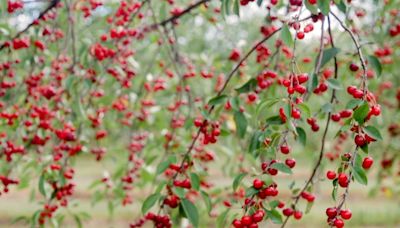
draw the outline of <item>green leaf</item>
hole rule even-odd
[[[347,7],[345,3],[344,4],[343,0],[336,0],[334,1],[339,10],[346,14],[347,12]]]
[[[269,125],[279,125],[283,124],[282,119],[281,120],[280,116],[276,115],[278,116],[274,116],[270,117],[266,120],[266,124]]]
[[[247,93],[255,90],[257,86],[257,80],[253,78],[252,78],[245,83],[245,84],[240,87],[235,89],[239,94],[243,93]]]
[[[288,26],[289,25],[285,24],[282,26],[281,33],[281,38],[284,43],[288,46],[292,46],[293,42],[293,39]]]
[[[236,126],[236,130],[239,137],[242,138],[244,137],[246,132],[247,126],[247,122],[246,118],[242,112],[238,111],[236,111],[234,115],[234,118]]]
[[[236,191],[237,188],[243,179],[247,174],[248,173],[241,173],[239,174],[235,177],[232,185],[233,191]]]
[[[363,124],[366,117],[367,117],[369,110],[369,106],[367,102],[363,102],[363,104],[362,104],[355,110],[353,114],[353,118],[360,124]]]
[[[368,183],[368,181],[365,171],[362,167],[357,165],[353,167],[353,175],[354,177],[357,182],[363,185],[367,185]]]
[[[217,217],[216,221],[217,225],[217,228],[222,228],[226,227],[225,224],[226,219],[227,215],[228,214],[230,209],[229,208],[227,209]]]
[[[346,109],[353,109],[358,106],[364,101],[360,99],[351,99],[346,105]]]
[[[235,14],[240,17],[240,7],[239,0],[235,0],[234,4],[233,8],[234,7],[233,9]]]
[[[379,76],[380,78],[382,71],[382,66],[378,58],[374,56],[371,55],[367,57],[368,62],[374,70],[378,78]]]
[[[363,131],[366,133],[371,137],[377,140],[383,140],[383,138],[380,132],[376,127],[372,126],[367,126],[365,127],[364,127]]]
[[[304,146],[306,145],[307,137],[305,132],[303,128],[299,127],[296,127],[296,131],[298,135],[300,143]]]
[[[314,203],[314,201],[310,202],[307,202],[305,213],[306,214],[308,214],[310,211]]]
[[[273,163],[270,167],[278,170],[279,171],[284,172],[282,173],[292,174],[292,171],[286,164],[282,163]]]
[[[261,4],[262,6],[263,0],[257,0],[257,4],[260,8]]]
[[[263,132],[258,130],[256,131],[255,131],[251,138],[249,145],[249,153],[253,153],[253,151],[255,151],[260,148],[261,145],[260,138],[263,134]]]
[[[267,215],[271,220],[274,224],[282,224],[282,218],[281,214],[276,210],[274,209],[272,210],[265,210]]]
[[[312,117],[311,116],[311,111],[309,107],[304,103],[301,103],[296,106],[300,109],[300,110],[303,115],[304,113],[306,118]]]
[[[141,209],[143,214],[145,214],[152,208],[159,199],[162,196],[158,193],[155,193],[151,195],[144,201]]]
[[[313,73],[311,75],[311,80],[308,81],[307,86],[308,92],[310,93],[317,87],[319,83],[317,74]]]
[[[45,182],[45,178],[43,173],[40,177],[38,184],[38,188],[40,193],[45,197],[46,197]]]
[[[278,103],[281,100],[278,98],[274,99],[265,100],[261,102],[257,105],[256,111],[256,115],[257,117],[265,110],[263,109],[267,109]]]
[[[317,15],[318,13],[318,9],[316,5],[314,4],[310,4],[308,0],[305,0],[304,2],[306,7],[311,13],[312,14]]]
[[[239,111],[240,109],[240,104],[239,99],[238,97],[234,97],[230,99],[230,103],[232,107],[233,110],[235,111]]]
[[[326,81],[329,87],[336,90],[340,90],[343,89],[343,88],[341,84],[338,80],[333,78],[330,78]]]
[[[259,191],[253,187],[250,187],[246,189],[246,193],[245,196],[249,198],[256,194],[258,194]]]
[[[194,189],[198,191],[199,191],[200,187],[200,180],[199,176],[195,173],[190,173],[190,176],[191,184],[193,188]]]
[[[162,161],[162,162],[158,164],[157,168],[156,173],[159,174],[163,173],[169,166],[171,164],[175,163],[176,161],[176,157],[173,155],[170,156],[166,159],[168,160]]]
[[[331,49],[326,49],[321,53],[323,54],[320,67],[321,68],[325,65],[337,55],[340,51],[340,49],[338,48],[329,48]],[[317,64],[318,58],[317,60],[316,58],[316,66]]]
[[[209,196],[206,192],[202,191],[201,190],[201,194],[207,209],[207,213],[209,214],[211,212],[212,208],[212,204],[211,200]]]
[[[193,203],[188,200],[184,198],[181,200],[181,204],[186,215],[189,220],[194,227],[198,227],[199,221],[199,216],[198,211],[196,207]]]
[[[326,15],[327,16],[329,15],[330,9],[330,0],[318,0],[317,3],[318,6],[322,14]]]
[[[279,205],[280,201],[276,200],[274,200],[269,203],[269,204],[271,208],[275,208]]]
[[[223,103],[227,100],[228,96],[223,94],[223,95],[218,96],[213,98],[209,100],[208,104],[211,106],[213,106]]]

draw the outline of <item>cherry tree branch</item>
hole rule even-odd
[[[50,4],[42,11],[41,12],[37,18],[35,19],[22,30],[20,31],[14,36],[10,39],[12,40],[16,39],[26,32],[34,25],[35,25],[36,21],[40,20],[41,19],[51,10],[56,7],[60,0],[51,0]],[[7,42],[6,42],[2,44],[0,46],[0,51],[7,47]]]
[[[363,71],[362,78],[362,86],[364,100],[367,93],[367,71],[366,62],[363,56],[362,49],[361,51],[361,46],[359,43],[359,42],[353,32],[345,25],[343,21],[338,18],[333,12],[330,12],[331,15],[338,21],[340,25],[350,36],[353,42],[356,47],[358,56],[359,56],[359,60],[360,60]]]

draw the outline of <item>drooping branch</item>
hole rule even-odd
[[[361,51],[361,46],[359,43],[359,42],[353,32],[344,24],[342,20],[338,19],[340,18],[333,13],[331,12],[329,13],[338,21],[340,25],[350,36],[353,42],[356,47],[358,56],[363,70],[362,77],[362,85],[363,95],[364,99],[365,99],[367,92],[367,71],[366,62],[363,56],[362,49]]]
[[[18,38],[23,34],[29,30],[37,21],[42,19],[49,11],[56,7],[60,0],[51,0],[50,4],[39,14],[39,16],[30,23],[22,30],[12,37],[11,40],[14,40]],[[0,51],[7,47],[7,42],[6,42],[2,44],[0,46]]]
[[[210,0],[201,0],[189,6],[180,13],[180,14],[172,16],[160,22],[155,23],[149,26],[151,28],[155,28],[159,26],[164,26],[170,23],[175,21],[186,14],[190,13],[192,10],[198,7],[207,2],[212,1]]]

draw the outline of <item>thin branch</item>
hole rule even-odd
[[[329,13],[338,21],[340,25],[350,36],[353,41],[353,42],[356,47],[359,58],[363,71],[362,78],[362,82],[363,98],[365,99],[367,92],[367,70],[366,63],[361,50],[361,46],[358,41],[353,32],[333,13],[331,12]]]
[[[191,5],[182,11],[180,14],[172,16],[160,22],[150,25],[150,28],[155,28],[159,26],[164,26],[170,23],[175,21],[186,14],[190,13],[192,10],[198,7],[207,2],[212,1],[210,0],[201,0]]]
[[[56,7],[60,0],[52,0],[49,5],[49,6],[44,9],[39,15],[36,19],[35,19],[22,30],[18,32],[15,36],[11,38],[11,40],[15,40],[16,39],[29,30],[37,21],[41,19],[51,10]],[[0,51],[7,47],[7,41],[0,46]]]

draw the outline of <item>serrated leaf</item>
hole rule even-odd
[[[252,78],[248,80],[245,84],[240,87],[235,89],[239,94],[243,93],[247,93],[255,90],[257,86],[257,80],[253,78]]]
[[[284,43],[288,46],[292,46],[293,42],[293,39],[288,26],[289,25],[285,24],[282,26],[281,33],[281,38]]]
[[[227,100],[228,96],[223,94],[223,95],[218,96],[213,98],[209,100],[208,104],[211,106],[213,106],[223,103]]]
[[[320,67],[321,68],[325,65],[337,55],[340,51],[340,49],[338,48],[328,48],[330,49],[326,49],[321,53],[323,54]],[[316,65],[318,60],[319,59],[316,59]]]
[[[187,217],[191,223],[194,227],[198,227],[199,221],[199,216],[198,211],[195,205],[191,202],[185,198],[181,199],[181,204],[184,211]]]
[[[45,183],[45,179],[44,174],[42,174],[39,179],[38,186],[39,191],[45,198],[46,196]]]
[[[273,163],[270,167],[278,170],[279,171],[284,172],[282,173],[292,174],[292,171],[286,164],[282,163]]]
[[[238,111],[240,110],[240,104],[239,99],[238,97],[234,97],[230,99],[230,103],[233,110]]]
[[[346,105],[346,109],[353,109],[358,106],[363,102],[363,100],[357,99],[351,99]]]
[[[346,14],[347,10],[347,7],[343,0],[336,0],[334,1],[339,10]]]
[[[202,191],[201,190],[201,194],[207,209],[207,213],[209,214],[211,212],[212,208],[212,204],[211,200],[209,196],[206,192]]]
[[[250,140],[249,147],[249,153],[253,154],[253,151],[255,151],[259,149],[261,145],[260,138],[263,134],[262,131],[256,130],[258,131],[255,131]]]
[[[282,224],[282,218],[281,214],[276,210],[274,209],[272,210],[265,210],[267,215],[271,220],[274,224]]]
[[[143,214],[145,214],[152,208],[159,199],[161,195],[159,193],[155,193],[151,195],[144,201],[141,209]]]
[[[360,166],[354,166],[353,169],[353,175],[356,181],[361,184],[366,185],[368,184],[368,180],[364,169]]]
[[[198,191],[199,191],[200,187],[200,180],[199,176],[195,173],[190,173],[190,176],[191,184],[193,188],[194,189]]]
[[[297,107],[300,109],[301,113],[305,115],[305,118],[307,118],[311,117],[311,111],[309,107],[304,103],[300,103],[302,104],[298,104]]]
[[[239,174],[235,177],[233,182],[232,185],[233,191],[236,191],[237,188],[243,179],[247,174],[248,173],[241,173]]]
[[[304,2],[306,7],[311,13],[312,14],[317,15],[318,13],[318,6],[317,8],[316,4],[310,4],[308,0],[305,0]]]
[[[300,143],[304,146],[306,145],[307,137],[305,132],[303,128],[299,127],[296,127],[296,132],[297,132]]]
[[[377,140],[383,140],[383,138],[380,132],[376,127],[372,126],[367,126],[363,128],[364,132],[368,134],[368,136],[369,136]]]
[[[240,7],[239,0],[235,0],[234,3],[233,10],[236,15],[240,17]]]
[[[327,80],[326,81],[329,87],[336,90],[340,90],[344,88],[342,87],[341,83],[338,80],[333,78],[330,78]]]
[[[321,13],[325,15],[325,16],[329,15],[330,9],[330,0],[318,0],[317,3],[319,10],[320,8]]]
[[[271,116],[273,117],[269,117],[266,121],[266,124],[269,125],[279,125],[283,124],[282,119],[281,120],[280,116]]]
[[[366,117],[367,117],[369,110],[369,106],[367,102],[363,102],[354,112],[353,114],[353,118],[360,124],[363,124]]]
[[[249,198],[250,197],[251,197],[256,194],[258,194],[259,191],[253,187],[250,187],[246,189],[246,192],[245,196]]]
[[[242,138],[244,137],[246,132],[247,126],[247,120],[243,113],[239,111],[236,111],[234,115],[234,118],[236,126],[236,130],[239,137]]]
[[[382,71],[382,66],[378,58],[374,56],[371,55],[367,57],[368,62],[374,70],[378,78],[379,76],[380,78]]]

